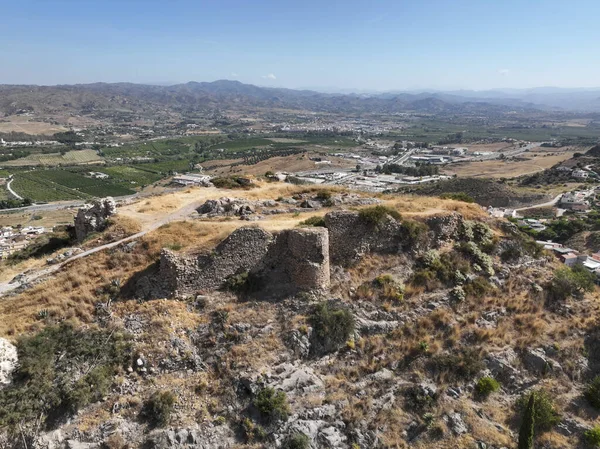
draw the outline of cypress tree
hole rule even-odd
[[[518,449],[533,449],[534,430],[535,420],[535,393],[531,392],[529,400],[527,406],[525,410],[519,433]]]

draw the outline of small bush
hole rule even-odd
[[[463,285],[464,291],[467,297],[474,298],[481,298],[487,294],[492,288],[491,284],[483,277],[478,277]]]
[[[535,395],[535,427],[536,431],[541,431],[548,430],[560,421],[560,414],[556,411],[552,397],[549,393],[544,390],[537,390],[529,393],[524,393],[517,401],[517,407],[522,414],[525,411],[531,395]]]
[[[585,441],[591,446],[596,448],[600,447],[600,426],[596,425],[591,429],[585,431],[584,436]]]
[[[588,402],[596,409],[600,410],[600,376],[596,376],[588,385],[585,390],[584,395]]]
[[[318,348],[323,352],[330,352],[338,349],[349,340],[354,331],[354,318],[351,312],[344,307],[323,302],[315,306],[313,311],[309,318],[309,322],[313,328],[314,348]]]
[[[261,278],[256,274],[247,271],[241,273],[235,274],[228,277],[225,282],[225,288],[232,292],[240,294],[248,294],[256,292],[262,288],[263,284]]]
[[[450,353],[438,354],[431,358],[428,364],[429,369],[436,375],[441,376],[446,372],[448,380],[470,380],[485,367],[476,349],[472,348],[467,348],[462,350]]]
[[[236,176],[231,176],[229,177],[218,177],[211,179],[212,184],[217,188],[232,189],[242,189],[247,190],[251,188],[256,187],[250,179],[242,177]]]
[[[325,221],[323,217],[317,216],[312,216],[314,217],[310,217],[303,221],[299,223],[299,226],[307,226],[322,227],[326,227]]]
[[[286,420],[290,412],[286,394],[282,391],[277,391],[272,388],[268,387],[261,390],[257,395],[254,401],[254,405],[258,409],[262,416],[272,421]]]
[[[93,329],[79,330],[67,324],[51,326],[35,335],[21,338],[17,343],[19,366],[13,374],[13,383],[0,391],[0,427],[11,427],[23,422],[32,422],[42,417],[42,424],[50,425],[77,411],[81,407],[99,400],[109,391],[114,375],[130,361],[131,345],[124,335],[104,330]]]
[[[564,300],[570,297],[580,297],[586,292],[590,292],[594,290],[595,275],[579,264],[572,268],[565,267],[556,270],[553,278],[548,289],[548,294],[551,300]]]
[[[283,444],[283,449],[308,449],[310,446],[310,440],[308,436],[304,434],[300,433],[295,433],[295,434],[287,438]]]
[[[475,387],[476,392],[479,396],[483,398],[487,398],[490,394],[495,392],[499,390],[500,386],[499,382],[493,378],[488,376],[484,376],[479,379]]]
[[[143,416],[148,420],[151,425],[158,427],[163,427],[169,424],[171,414],[177,401],[175,394],[169,391],[157,391],[151,395],[149,399],[144,404],[142,412]]]
[[[465,202],[468,203],[474,203],[475,201],[471,196],[463,192],[459,192],[455,193],[446,193],[441,195],[440,198],[444,199],[448,199]]]
[[[317,193],[316,198],[321,201],[331,200],[332,196],[331,192],[330,192],[326,190],[322,190]]]
[[[256,424],[248,418],[244,418],[241,425],[247,442],[251,443],[264,440],[266,437],[266,433],[262,426]]]
[[[386,206],[380,205],[364,208],[359,211],[359,216],[362,221],[373,226],[378,226],[389,216],[398,221],[400,221],[401,217],[400,213],[396,210],[392,208]]]

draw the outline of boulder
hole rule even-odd
[[[464,422],[461,414],[456,412],[452,412],[444,416],[444,420],[452,431],[454,433],[457,435],[460,435],[468,433],[468,427]]]
[[[17,348],[6,339],[0,338],[0,389],[4,386],[10,384],[12,374],[16,368],[18,363],[18,359]]]
[[[523,356],[523,361],[526,368],[538,374],[545,374],[551,372],[556,373],[562,371],[562,367],[555,361],[547,357],[545,351],[541,348],[536,349],[530,349],[526,350]]]

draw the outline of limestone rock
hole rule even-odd
[[[17,366],[18,360],[17,348],[6,339],[0,338],[0,389],[5,386],[11,383],[11,376]]]
[[[461,414],[456,412],[452,412],[444,416],[444,421],[446,421],[451,430],[457,435],[460,435],[468,433],[468,427],[464,422]]]
[[[544,350],[541,348],[536,349],[530,349],[526,350],[523,356],[523,362],[528,369],[539,374],[545,374],[549,372],[553,372],[556,373],[562,371],[562,367],[555,361],[547,357]]]

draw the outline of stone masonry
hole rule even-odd
[[[108,218],[116,213],[116,204],[113,198],[107,196],[106,198],[95,200],[90,204],[86,204],[79,209],[74,221],[74,225],[77,241],[82,242],[91,232],[98,232],[104,230],[107,225]]]
[[[223,287],[229,277],[243,273],[249,273],[262,296],[280,296],[291,295],[301,291],[326,290],[330,283],[330,264],[345,266],[353,264],[367,253],[396,254],[402,253],[407,242],[407,231],[402,223],[387,215],[377,223],[369,222],[353,211],[333,211],[324,216],[326,227],[310,227],[289,229],[273,234],[258,227],[243,227],[234,231],[211,252],[199,256],[181,255],[163,248],[157,273],[140,278],[136,284],[136,294],[142,298],[184,295],[214,290]],[[459,214],[429,218],[428,225],[433,242],[446,240],[456,233],[462,218]]]

